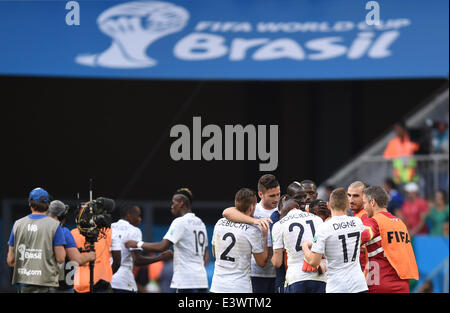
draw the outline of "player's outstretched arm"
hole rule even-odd
[[[125,246],[128,248],[141,248],[146,251],[151,252],[162,252],[169,249],[171,247],[172,243],[172,242],[166,239],[164,239],[159,242],[150,243],[146,242],[138,242],[134,240],[130,240],[125,243]],[[139,247],[138,244],[142,245]]]
[[[173,251],[169,250],[167,250],[156,256],[145,256],[139,253],[141,252],[137,250],[132,250],[131,253],[133,260],[133,264],[136,266],[142,266],[154,263],[160,261],[164,261],[171,260],[173,257]]]
[[[268,229],[270,228],[270,224],[268,223],[272,223],[272,220],[269,218],[256,219],[256,218],[249,216],[243,213],[236,209],[236,207],[229,207],[223,211],[222,216],[229,220],[233,222],[240,223],[244,223],[259,226],[263,228]]]
[[[240,223],[255,224],[256,219],[241,212],[235,207],[230,207],[226,209],[225,209],[222,214],[225,218],[233,222]]]

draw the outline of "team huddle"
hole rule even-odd
[[[332,191],[328,201],[320,200],[314,182],[307,180],[290,184],[282,196],[279,182],[274,175],[266,174],[258,180],[258,193],[248,188],[241,188],[235,195],[235,206],[226,208],[215,225],[211,242],[215,264],[210,293],[378,293],[409,292],[409,279],[418,280],[418,270],[408,230],[401,220],[387,212],[389,196],[381,186],[367,186],[358,180],[346,188],[338,188]],[[135,293],[137,289],[132,267],[173,259],[173,275],[170,287],[181,293],[208,293],[208,281],[205,266],[209,257],[207,248],[209,241],[205,224],[192,211],[193,192],[186,188],[177,189],[172,198],[171,212],[175,217],[161,242],[143,242],[139,225],[142,221],[140,207],[131,205],[121,208],[121,216],[95,244],[95,251],[78,251],[86,243],[77,228],[70,231],[63,226],[68,207],[57,200],[50,202],[48,192],[38,187],[29,196],[32,214],[17,221],[11,232],[7,262],[14,269],[13,284],[18,284],[21,292],[51,292],[55,288],[62,292],[87,292],[91,289],[98,292]],[[68,261],[76,261],[75,280],[70,283],[63,274]],[[21,247],[33,251],[41,251],[42,256],[28,258]],[[88,264],[96,260],[92,283]],[[148,256],[142,255],[141,250],[161,254]],[[33,240],[45,233],[42,241]],[[57,270],[57,263],[64,265]]]
[[[348,199],[345,190],[339,189],[332,193],[330,203],[331,210],[325,208],[326,202],[316,200],[317,194],[314,183],[310,181],[295,182],[289,186],[286,195],[281,196],[279,183],[273,175],[268,174],[261,177],[258,184],[258,194],[261,200],[258,204],[255,192],[245,188],[238,191],[235,200],[236,207],[225,210],[224,215],[234,222],[251,222],[258,225],[251,227],[261,234],[252,240],[242,235],[242,231],[236,232],[233,227],[224,227],[223,219],[214,227],[213,250],[217,254],[227,250],[227,255],[232,256],[232,261],[221,258],[216,263],[211,289],[212,292],[236,292],[232,277],[238,275],[244,276],[241,265],[241,272],[231,263],[236,259],[245,259],[252,255],[256,263],[247,263],[247,276],[241,279],[240,289],[246,292],[269,293],[273,292],[300,293],[349,292],[364,292],[368,290],[367,284],[359,262],[359,238],[364,229],[361,219],[346,215]],[[214,243],[226,238],[227,234],[236,240],[227,244],[214,245]],[[263,219],[262,222],[243,218],[238,212],[254,218]],[[241,248],[233,251],[234,245],[248,249]],[[224,277],[229,277],[226,285]],[[265,235],[270,231],[270,236]]]
[[[235,196],[235,206],[225,209],[222,213],[223,217],[215,225],[211,243],[215,264],[210,293],[341,293],[379,292],[384,293],[400,292],[409,293],[409,279],[418,279],[418,270],[407,228],[401,220],[386,211],[389,196],[381,186],[366,187],[361,181],[353,182],[347,189],[338,188],[333,191],[328,202],[318,199],[315,183],[307,180],[290,184],[283,196],[280,191],[280,185],[275,176],[268,174],[261,177],[258,183],[258,193],[246,188],[240,189]],[[172,212],[177,217],[172,223],[167,234],[161,243],[128,242],[126,246],[142,248],[152,251],[163,251],[170,244],[174,244],[174,271],[172,286],[179,292],[206,292],[208,286],[203,262],[205,257],[208,240],[204,224],[191,210],[192,195],[188,189],[184,189],[174,194]],[[155,245],[162,245],[166,240],[167,245],[159,249],[150,249]],[[257,194],[261,200],[257,203]]]
[[[366,187],[363,183],[358,181],[351,184],[347,191],[342,188],[335,189],[331,194],[328,202],[317,199],[316,185],[308,179],[301,183],[295,182],[288,186],[286,194],[281,197],[279,184],[275,176],[268,174],[261,177],[258,183],[258,195],[262,201],[257,204],[256,193],[245,188],[238,191],[235,198],[235,207],[226,209],[223,213],[224,217],[215,226],[212,242],[216,260],[211,292],[251,292],[308,293],[409,292],[409,279],[418,279],[418,270],[406,227],[401,220],[386,211],[389,197],[385,190],[378,186]],[[347,213],[350,208],[352,217]]]

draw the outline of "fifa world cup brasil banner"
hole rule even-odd
[[[0,0],[0,75],[13,75],[112,78],[258,80],[370,79],[383,78],[427,78],[448,76],[449,40],[448,0],[392,0],[386,1],[336,0],[317,1],[305,0],[203,0],[131,1],[87,0],[72,1],[52,0],[14,1]]]

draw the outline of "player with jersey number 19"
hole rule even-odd
[[[314,267],[318,266],[322,257],[325,255],[327,268],[327,278],[326,293],[351,293],[368,292],[368,287],[359,263],[360,247],[360,240],[361,234],[364,230],[364,226],[360,218],[347,216],[346,213],[349,207],[349,203],[346,190],[343,188],[338,188],[331,193],[330,198],[329,207],[331,211],[332,217],[317,228],[313,243],[306,241],[301,245],[307,262]]]
[[[193,198],[192,193],[188,188],[181,188],[174,193],[172,200],[171,213],[176,217],[172,222],[167,233],[160,242],[151,243],[139,242],[131,240],[126,243],[126,248],[135,248],[137,247],[150,252],[162,252],[174,245],[174,259],[173,263],[174,271],[170,287],[176,289],[178,293],[206,293],[208,288],[208,283],[205,265],[205,260],[207,257],[207,251],[208,241],[206,227],[202,220],[193,213],[191,207]]]
[[[252,293],[253,290],[250,276],[251,268],[251,256],[253,255],[258,265],[264,267],[268,261],[269,253],[267,245],[267,228],[260,229],[256,226],[244,223],[236,223],[222,218],[215,225],[212,241],[212,247],[213,255],[216,259],[215,264],[215,268],[210,291],[220,293]],[[254,191],[246,188],[242,188],[237,193],[235,197],[235,205],[237,210],[249,216],[252,216],[256,205],[256,195]]]

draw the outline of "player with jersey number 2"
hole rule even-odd
[[[208,289],[208,281],[205,267],[206,249],[208,245],[208,241],[206,227],[202,220],[193,213],[191,207],[193,198],[192,193],[188,188],[181,188],[176,191],[172,198],[171,212],[176,217],[172,222],[167,233],[160,242],[150,243],[131,241],[126,242],[126,248],[141,248],[150,252],[162,252],[174,245],[174,259],[173,263],[174,271],[170,287],[176,289],[178,293],[206,293]]]
[[[353,293],[368,292],[368,287],[359,262],[361,235],[365,228],[361,220],[356,217],[347,216],[346,213],[349,207],[349,203],[346,190],[343,188],[338,188],[331,193],[330,198],[329,207],[331,211],[332,217],[317,228],[313,243],[306,241],[301,245],[305,256],[305,260],[313,267],[319,266],[322,256],[325,256],[327,268],[327,278],[326,293]]]
[[[215,264],[215,268],[210,292],[219,293],[252,293],[253,289],[250,276],[251,270],[251,262],[252,254],[258,266],[263,267],[267,264],[269,256],[269,251],[267,245],[268,228],[258,228],[257,226],[244,223],[233,222],[225,218],[221,218],[215,225],[212,241],[212,247],[213,255],[216,259]],[[246,188],[242,188],[237,193],[235,197],[235,206],[237,210],[249,216],[253,215],[257,201],[255,192]]]
[[[261,201],[257,203],[252,217],[239,212],[234,206],[223,211],[223,216],[229,220],[234,222],[251,223],[256,224],[253,220],[265,221],[269,220],[272,213],[278,210],[278,205],[280,198],[280,185],[276,177],[271,174],[266,174],[261,176],[258,182],[258,196],[260,197]],[[251,278],[254,293],[274,293],[276,290],[275,286],[276,278],[276,272],[274,267],[270,261],[263,267],[259,266],[254,258],[252,258],[251,272],[252,270]],[[269,246],[269,259],[272,255],[272,242],[270,232],[269,233],[267,246]],[[266,222],[265,223],[268,227],[270,225]]]

